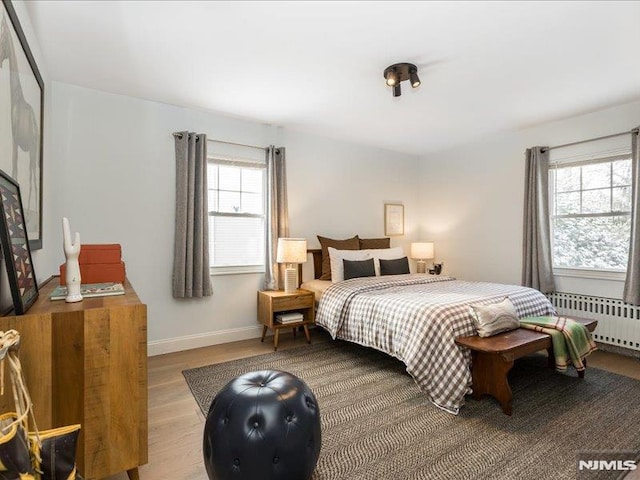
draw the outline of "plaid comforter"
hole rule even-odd
[[[455,337],[473,335],[475,331],[467,305],[495,303],[508,296],[516,308],[519,317],[549,315],[555,314],[555,310],[546,297],[537,290],[513,285],[461,281],[445,276],[430,276],[422,274],[412,274],[380,277],[357,278],[333,284],[325,291],[320,300],[315,322],[328,330],[334,339],[339,338],[383,351],[401,360],[407,366],[407,371],[435,405],[455,415],[464,403],[464,395],[471,392],[470,352],[455,345]]]

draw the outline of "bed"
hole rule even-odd
[[[556,314],[554,308],[545,296],[536,290],[520,286],[457,280],[453,277],[418,274],[411,274],[356,278],[335,283],[328,282],[317,284],[320,251],[310,251],[314,256],[315,291],[317,300],[316,324],[327,330],[334,339],[341,339],[379,350],[399,359],[406,365],[406,369],[430,401],[443,410],[457,415],[466,395],[471,392],[470,352],[454,344],[455,337],[473,335],[475,331],[468,306],[494,303],[509,297],[515,307],[519,317]],[[301,288],[310,288],[309,282],[304,282]]]

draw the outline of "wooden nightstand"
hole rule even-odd
[[[283,328],[292,328],[295,336],[297,327],[303,326],[307,342],[311,343],[308,325],[314,323],[314,293],[310,291],[299,289],[292,293],[286,293],[283,291],[258,291],[258,319],[263,325],[262,341],[263,342],[268,328],[274,329],[274,350],[278,349],[279,330]],[[275,318],[275,314],[289,311],[298,311],[303,314],[303,320],[297,322],[284,324],[277,322]]]

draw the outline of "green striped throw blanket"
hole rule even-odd
[[[527,317],[520,320],[521,327],[545,333],[551,336],[556,368],[559,371],[566,371],[568,365],[573,364],[577,371],[582,371],[586,369],[582,360],[597,348],[588,329],[580,323],[565,317],[543,316]]]

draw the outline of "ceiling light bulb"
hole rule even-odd
[[[393,87],[393,97],[397,97],[401,96],[401,86],[399,83],[394,86]]]
[[[391,70],[387,72],[386,78],[386,82],[388,86],[394,86],[398,83],[398,79],[395,71]]]
[[[415,69],[411,69],[409,74],[410,78],[410,81],[413,88],[420,86],[421,82],[419,78]]]

